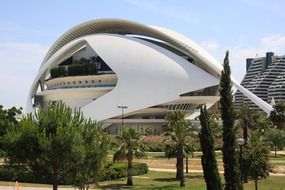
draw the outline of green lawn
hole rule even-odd
[[[134,179],[134,186],[130,189],[167,189],[165,190],[171,189],[175,189],[179,188],[179,183],[180,182],[175,179],[175,173],[150,171],[146,174],[141,176],[134,176],[133,181]],[[180,189],[189,189],[189,187],[194,190],[204,190],[205,186],[203,180],[203,175],[201,174],[191,174],[191,176],[186,176],[186,187]],[[114,188],[129,189],[129,187],[125,186],[126,180],[126,178],[122,179],[111,181],[100,182],[102,188]]]
[[[133,178],[134,182],[134,186],[131,188],[125,185],[126,181],[126,178],[110,181],[99,182],[100,187],[95,188],[98,189],[111,189],[109,188],[116,189],[148,189],[152,190],[156,189],[167,190],[178,189],[185,190],[183,189],[196,190],[206,190],[205,183],[203,178],[203,174],[199,173],[191,173],[190,175],[186,175],[186,188],[179,188],[179,182],[175,178],[175,173],[167,172],[161,172],[149,171],[149,173],[141,176],[134,176]],[[285,177],[270,177],[267,179],[259,181],[259,190],[285,190],[284,181]],[[20,186],[33,187],[47,187],[51,188],[51,185],[39,184],[24,183],[20,183]],[[254,185],[253,181],[248,181],[250,182],[244,185],[244,190],[254,190]],[[13,186],[16,184],[13,182],[1,182],[0,180],[0,185],[5,186]],[[63,187],[72,187],[70,186],[60,186]]]
[[[186,176],[186,188],[179,188],[179,182],[175,178],[175,173],[163,172],[159,172],[149,171],[149,173],[145,175],[139,176],[133,178],[134,182],[134,186],[131,188],[125,185],[126,181],[126,178],[118,180],[101,182],[101,189],[108,188],[134,189],[163,189],[169,190],[174,189],[206,190],[205,183],[203,178],[203,174],[196,174],[190,173],[192,174]],[[259,181],[259,190],[285,190],[284,181],[285,177],[270,177],[267,179]],[[254,189],[254,185],[253,181],[248,181],[250,182],[244,185],[244,190],[250,190]]]
[[[52,185],[50,184],[43,184],[29,183],[25,183],[19,182],[19,186],[22,187],[37,187],[52,188]],[[13,187],[15,186],[15,182],[9,181],[0,181],[0,186],[8,186]],[[67,188],[72,188],[72,186],[70,185],[61,185],[58,187]]]

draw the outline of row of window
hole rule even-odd
[[[85,80],[87,81],[77,81],[69,82],[71,81],[65,82],[61,82],[56,84],[50,85],[49,84],[49,89],[53,89],[59,87],[67,88],[71,86],[69,85],[73,85],[70,87],[75,87],[76,84],[78,86],[76,87],[83,87],[82,84],[84,84],[84,86],[92,87],[93,86],[101,86],[103,85],[104,87],[103,83],[102,85],[99,85],[103,82],[100,80],[96,81],[94,80],[90,80],[92,81]],[[111,84],[107,84],[107,85],[111,86],[109,85],[114,85],[113,83]],[[79,86],[78,85],[79,83]],[[67,85],[69,86],[66,86]]]

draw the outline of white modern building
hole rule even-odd
[[[273,98],[276,102],[281,101],[285,101],[285,82],[284,78],[285,68],[285,56],[278,56],[271,52],[267,52],[265,57],[249,58],[247,60],[247,67],[246,74],[243,79],[241,83],[242,86],[250,91],[259,97],[266,102],[271,103]],[[250,100],[239,91],[237,91],[235,95],[235,105],[238,107],[244,103],[248,103],[248,105],[252,108],[258,109],[257,105],[253,104]]]
[[[80,107],[85,116],[104,122],[106,127],[111,126],[115,127],[121,125],[122,110],[124,114],[124,122],[133,125],[140,130],[142,126],[162,126],[165,122],[165,116],[169,111],[178,110],[184,111],[189,119],[197,117],[199,113],[198,106],[205,103],[209,108],[219,100],[218,89],[222,65],[192,40],[174,31],[164,28],[153,26],[149,26],[125,20],[113,19],[102,19],[89,21],[76,26],[65,33],[52,45],[44,59],[32,86],[28,98],[27,111],[32,112],[39,106],[46,106],[49,101],[62,101],[71,107]],[[271,106],[241,86],[232,78],[233,85],[263,110],[268,113],[272,110]],[[126,109],[118,108],[118,105],[127,105]]]

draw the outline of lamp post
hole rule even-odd
[[[240,149],[240,160],[239,158],[240,162],[240,173],[241,181],[241,185],[243,185],[243,160],[242,156],[243,152],[243,149],[242,149],[245,143],[245,140],[242,138],[237,138],[236,141],[237,145],[239,145]]]
[[[126,105],[118,105],[117,107],[121,109],[121,121],[122,119],[120,132],[121,134],[122,127],[123,129],[124,121],[124,109],[128,108],[128,106]]]

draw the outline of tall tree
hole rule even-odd
[[[130,127],[124,127],[122,131],[122,132],[121,136],[116,136],[116,139],[119,141],[120,145],[118,149],[115,153],[113,157],[113,161],[115,161],[127,159],[128,163],[127,172],[128,175],[127,180],[127,185],[133,186],[132,173],[132,162],[134,157],[141,158],[145,156],[144,148],[140,141],[141,134],[134,129]]]
[[[201,130],[199,135],[201,147],[203,154],[201,158],[201,161],[203,169],[205,182],[206,182],[207,190],[222,190],[222,187],[220,178],[217,165],[216,154],[215,156],[214,140],[210,124],[210,119],[207,111],[206,106],[200,108],[200,117],[199,117],[201,125]]]
[[[271,170],[271,167],[269,163],[269,156],[270,152],[264,143],[261,138],[261,136],[257,131],[253,131],[250,136],[249,141],[249,142],[246,146],[244,154],[244,158],[248,165],[248,171],[249,177],[250,177],[254,180],[255,184],[255,190],[258,190],[258,180],[262,179],[263,178],[267,178],[268,175]]]
[[[50,103],[47,109],[40,109],[36,114],[36,118],[39,124],[39,143],[41,151],[41,155],[39,156],[40,164],[50,167],[49,169],[53,185],[53,190],[57,190],[60,180],[64,178],[72,169],[74,164],[76,165],[81,158],[82,154],[79,146],[80,146],[82,142],[82,138],[78,133],[79,129],[84,121],[83,115],[78,111],[73,112],[71,108],[67,107],[64,103],[58,102],[60,103]]]
[[[231,73],[229,62],[229,54],[227,50],[223,66],[223,70],[221,74],[220,87],[219,91],[220,93],[221,114],[223,122],[223,140],[224,142],[222,150],[223,154],[224,169],[225,185],[225,190],[240,190],[244,188],[241,183],[240,174],[240,169],[238,160],[238,156],[235,150],[236,149],[236,145],[235,141],[236,137],[236,132],[234,128],[235,115],[234,110],[232,90]]]
[[[187,146],[188,142],[187,139],[190,135],[191,134],[191,130],[189,126],[189,123],[185,120],[184,116],[186,115],[180,111],[174,111],[169,113],[166,117],[166,118],[168,122],[166,135],[170,137],[174,144],[176,148],[175,149],[177,162],[176,164],[177,170],[176,174],[176,178],[180,180],[180,185],[181,187],[185,186],[184,171],[184,164],[183,160]]]

